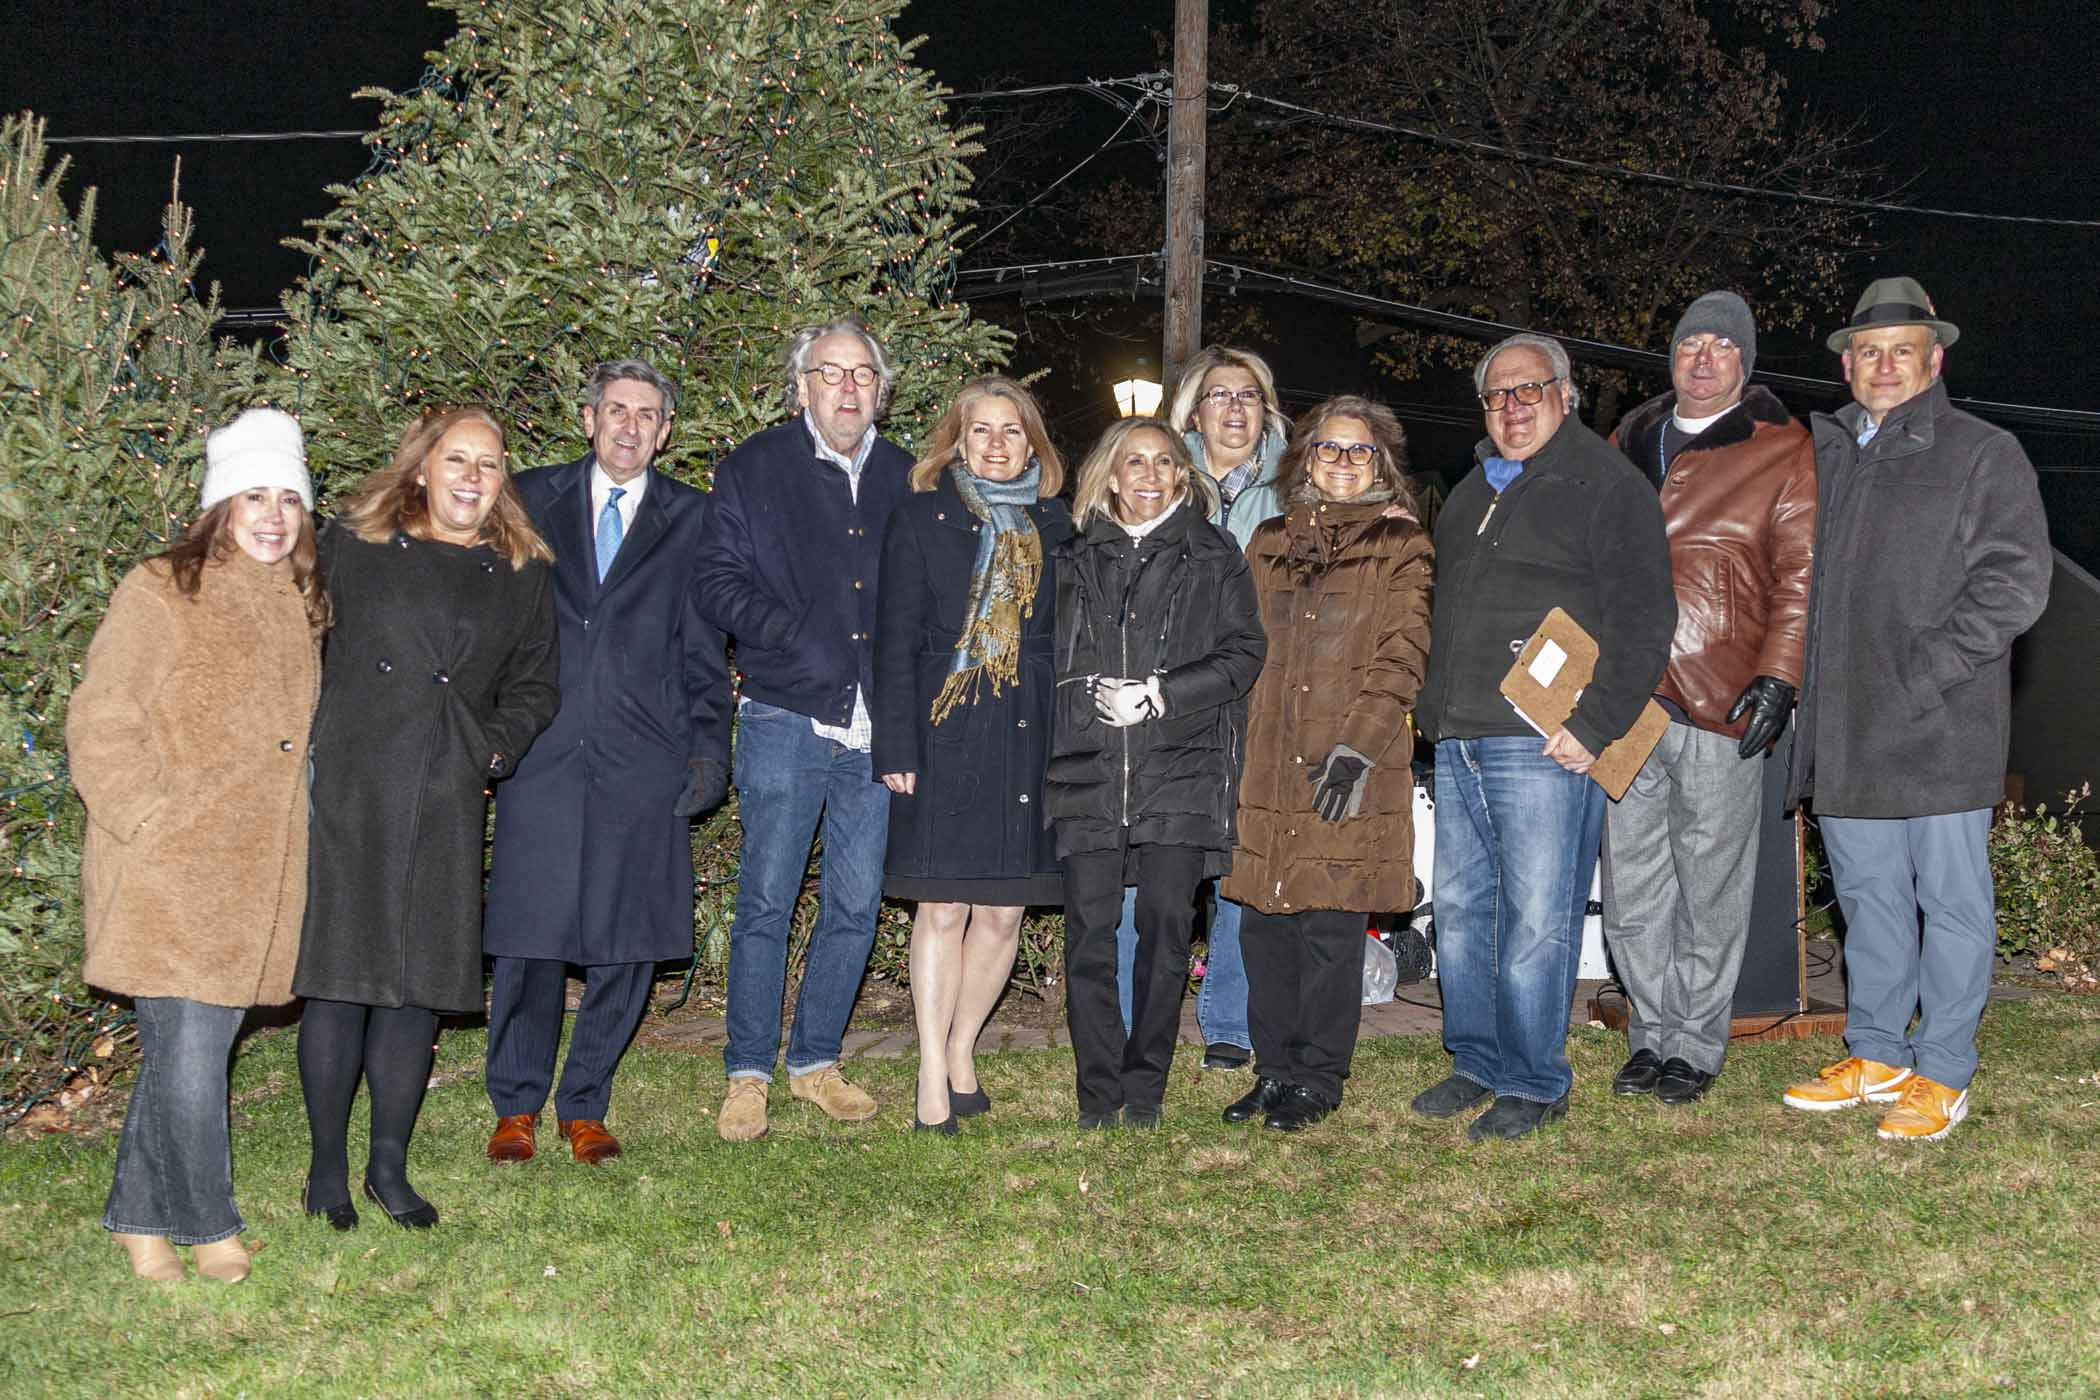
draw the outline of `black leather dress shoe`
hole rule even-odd
[[[1717,1076],[1698,1069],[1682,1058],[1672,1057],[1662,1065],[1654,1093],[1658,1102],[1671,1105],[1680,1105],[1693,1102],[1702,1097]]]
[[[1246,1068],[1251,1061],[1251,1052],[1229,1042],[1216,1042],[1207,1045],[1201,1065],[1204,1070],[1227,1071]]]
[[[1286,1132],[1295,1132],[1316,1124],[1332,1113],[1339,1105],[1323,1098],[1304,1086],[1292,1086],[1284,1100],[1263,1119],[1263,1127]]]
[[[1124,1128],[1139,1130],[1152,1130],[1160,1127],[1162,1118],[1162,1106],[1154,1105],[1125,1104],[1121,1117],[1121,1124]]]
[[[1077,1126],[1082,1131],[1098,1131],[1109,1130],[1117,1127],[1120,1121],[1121,1109],[1120,1107],[1097,1113],[1083,1112],[1078,1115]]]
[[[1463,1075],[1453,1074],[1417,1095],[1410,1104],[1411,1111],[1420,1116],[1435,1118],[1451,1117],[1493,1095],[1491,1089]]]
[[[1612,1084],[1613,1093],[1619,1095],[1642,1095],[1654,1092],[1663,1073],[1663,1061],[1651,1050],[1644,1048],[1635,1051],[1614,1077]]]
[[[1565,1116],[1568,1104],[1566,1095],[1551,1103],[1542,1103],[1507,1095],[1497,1096],[1490,1109],[1468,1125],[1467,1137],[1476,1142],[1492,1139],[1510,1139],[1524,1136],[1553,1121]]]
[[[1258,1077],[1253,1088],[1246,1095],[1230,1104],[1222,1111],[1222,1118],[1229,1123],[1241,1123],[1266,1115],[1278,1107],[1290,1093],[1291,1087],[1282,1081],[1266,1077]]]

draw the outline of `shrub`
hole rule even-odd
[[[64,755],[64,714],[85,650],[117,581],[138,559],[160,550],[194,510],[204,432],[253,398],[261,371],[254,355],[211,341],[218,294],[196,295],[191,212],[172,199],[164,214],[162,243],[150,254],[105,258],[92,246],[93,190],[71,211],[64,196],[65,162],[47,168],[42,121],[25,114],[0,121],[0,482],[0,727],[12,740],[0,752],[0,840],[0,1125],[61,1092],[77,1073],[98,1084],[126,1060],[125,1015],[80,984],[79,864],[84,813],[69,784]]]
[[[2080,806],[2091,794],[2090,783],[2065,794],[2063,811],[2052,813],[2044,803],[2030,809],[2008,802],[1991,831],[1988,846],[1997,899],[1999,956],[2033,956],[2038,970],[2057,976],[2068,989],[2085,992],[2100,990],[2095,962],[2100,962],[2100,861],[2085,839],[2078,817]]]

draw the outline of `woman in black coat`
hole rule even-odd
[[[325,650],[321,699],[314,730],[313,818],[307,916],[294,990],[304,998],[298,1057],[313,1145],[305,1208],[343,1230],[357,1223],[348,1188],[346,1126],[360,1076],[371,1088],[371,1134],[363,1193],[403,1226],[430,1227],[438,1214],[407,1182],[405,1156],[431,1063],[438,1013],[482,1010],[481,891],[487,785],[505,776],[558,709],[558,661],[547,547],[533,528],[509,479],[503,427],[487,410],[468,406],[428,413],[405,433],[390,467],[371,478],[321,539],[334,624]]]
[[[953,1134],[957,1119],[990,1108],[973,1068],[976,1039],[1011,974],[1025,905],[1059,903],[1063,891],[1042,814],[1042,782],[1054,690],[1052,553],[1070,534],[1069,513],[1057,496],[1064,474],[1032,394],[1011,380],[991,376],[964,385],[911,474],[912,491],[889,518],[881,567],[872,730],[872,765],[892,793],[884,892],[917,903],[910,954],[910,975],[920,1052],[915,1128]]]
[[[1234,539],[1212,523],[1212,483],[1193,464],[1181,437],[1157,419],[1126,419],[1111,427],[1081,466],[1074,506],[1075,537],[1058,552],[1057,646],[1058,704],[1046,795],[1065,878],[1067,1005],[1078,1076],[1079,1125],[1156,1127],[1178,1027],[1197,886],[1230,866],[1246,697],[1261,669],[1267,646],[1249,570]],[[1135,884],[1137,940],[1127,1035],[1118,1001],[1116,936],[1125,884]]]

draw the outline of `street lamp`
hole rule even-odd
[[[1156,415],[1159,409],[1164,387],[1157,381],[1140,378],[1131,378],[1115,382],[1112,388],[1121,417],[1141,416],[1148,417]]]

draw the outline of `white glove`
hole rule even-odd
[[[1127,727],[1164,715],[1164,703],[1160,692],[1158,678],[1154,676],[1144,680],[1104,678],[1098,682],[1094,693],[1098,713],[1103,722],[1112,727]]]

